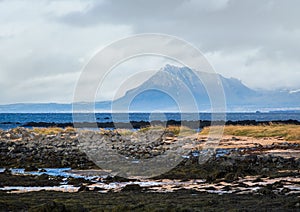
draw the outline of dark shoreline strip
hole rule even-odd
[[[201,128],[211,126],[211,121],[206,120],[194,121],[180,121],[170,120],[168,121],[154,121],[150,122],[142,121],[131,121],[130,123],[118,122],[97,122],[98,128],[120,128],[129,129],[131,128],[138,129],[150,126],[150,125],[173,126],[181,126],[181,125],[193,128]],[[291,124],[300,125],[300,122],[296,120],[284,120],[266,121],[244,120],[242,121],[226,121],[224,125],[252,125],[256,126],[259,125],[282,124]],[[59,123],[51,122],[53,123],[45,122],[29,122],[20,126],[23,127],[57,127],[61,128],[70,127],[74,127],[74,123]],[[76,128],[91,128],[95,127],[95,123],[81,122],[83,123],[75,123]],[[225,121],[214,121],[214,125],[223,125]]]

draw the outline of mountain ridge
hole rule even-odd
[[[101,101],[95,103],[95,111],[111,112],[111,110],[115,112],[124,111],[138,111],[142,112],[151,111],[183,111],[182,108],[188,111],[209,111],[211,107],[210,99],[207,91],[206,86],[210,87],[209,91],[214,95],[214,89],[217,84],[222,84],[226,102],[226,109],[229,111],[256,111],[268,108],[269,110],[290,108],[293,109],[300,109],[300,92],[280,91],[260,91],[254,90],[246,86],[239,80],[235,78],[226,78],[221,75],[193,70],[187,67],[179,67],[167,64],[139,86],[130,90],[126,91],[125,95],[113,101]],[[39,113],[72,112],[72,104],[48,103],[18,103],[14,104],[0,105],[0,113],[34,112]],[[84,103],[77,103],[82,105],[84,110]]]

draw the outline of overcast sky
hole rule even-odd
[[[93,54],[113,41],[138,33],[162,33],[176,36],[189,42],[201,50],[218,73],[228,77],[234,77],[239,79],[248,86],[254,89],[281,89],[296,90],[300,89],[300,0],[212,0],[208,1],[194,0],[155,0],[149,1],[135,0],[108,0],[96,1],[82,0],[56,1],[38,0],[26,1],[0,0],[0,104],[20,102],[71,102],[76,84],[81,71]],[[157,60],[153,60],[153,67],[147,63],[147,68],[154,68],[158,66]]]

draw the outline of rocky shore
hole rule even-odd
[[[22,128],[17,128],[6,131],[0,130],[0,167],[12,167],[16,168],[39,167],[43,168],[46,167],[61,167],[84,168],[90,168],[95,166],[86,156],[83,152],[79,151],[78,145],[79,143],[77,134],[73,130],[50,133],[37,133],[28,129]]]
[[[100,144],[105,142],[108,147],[114,150],[119,154],[133,160],[154,158],[170,150],[172,144],[176,144],[181,140],[189,141],[185,151],[186,155],[179,155],[183,158],[181,163],[175,168],[186,169],[195,169],[180,174],[176,173],[169,174],[165,174],[164,177],[173,178],[205,178],[209,175],[217,175],[211,178],[217,178],[222,177],[231,172],[237,177],[240,175],[248,175],[267,174],[275,171],[288,169],[295,170],[299,169],[300,165],[300,142],[296,141],[287,142],[279,138],[265,139],[267,138],[256,139],[244,137],[236,137],[224,136],[221,140],[213,156],[203,164],[198,164],[199,155],[204,154],[202,150],[207,138],[206,136],[188,135],[182,138],[178,137],[178,131],[173,129],[167,130],[160,128],[152,130],[146,130],[144,129],[134,133],[126,130],[115,130],[89,131],[85,132],[84,136],[96,136],[96,149],[101,151]],[[48,130],[16,128],[8,131],[0,130],[0,167],[7,168],[22,168],[33,169],[34,167],[43,168],[57,168],[70,167],[73,169],[88,169],[99,168],[95,164],[87,155],[79,135],[74,129],[70,128],[64,130],[55,128],[43,128]],[[194,132],[186,130],[184,134],[190,134]],[[92,143],[87,146],[92,148]],[[214,172],[223,173],[221,174],[215,174]]]
[[[211,126],[211,121],[207,120],[191,121],[175,121],[177,120],[160,121],[155,121],[150,122],[146,121],[131,121],[130,123],[116,122],[96,122],[98,128],[117,128],[122,128],[126,129],[130,128],[139,129],[155,125],[166,126],[166,127],[171,126],[187,126],[187,127],[191,126],[195,127],[200,128]],[[57,123],[51,122],[53,123],[47,122],[29,122],[24,124],[7,122],[1,124],[18,124],[22,127],[59,127],[63,128],[76,126],[77,127],[87,128],[96,126],[95,124],[86,122],[78,123]],[[215,121],[213,125],[252,125],[256,126],[261,125],[269,125],[270,123],[277,124],[293,124],[300,125],[300,122],[296,120],[275,120],[271,122],[269,121],[244,120],[242,121],[230,121],[223,122],[225,121]]]
[[[63,211],[71,211],[75,208],[82,211],[94,210],[100,206],[108,210],[156,210],[160,208],[167,210],[170,204],[178,211],[195,211],[201,207],[212,210],[221,208],[225,210],[238,207],[231,199],[240,200],[239,206],[245,209],[249,208],[255,210],[263,208],[268,209],[292,211],[300,209],[300,172],[300,140],[287,141],[279,137],[265,138],[253,138],[242,136],[223,136],[213,155],[200,164],[198,159],[205,154],[205,144],[210,138],[204,135],[200,135],[185,127],[180,134],[177,127],[164,128],[156,127],[153,128],[144,128],[138,131],[120,130],[110,130],[92,131],[86,130],[79,132],[72,128],[36,128],[32,129],[18,128],[7,130],[0,130],[0,167],[4,168],[0,172],[0,205],[8,210],[25,210],[34,209],[38,211],[46,208],[53,210],[59,207]],[[181,161],[177,166],[162,174],[149,179],[125,178],[111,175],[110,170],[102,170],[94,163],[87,150],[101,150],[102,143],[127,159],[135,162],[155,158],[171,150],[180,155]],[[49,193],[53,198],[45,199],[38,205],[35,201],[35,196],[45,198]],[[82,146],[82,136],[92,138],[87,145]],[[89,204],[75,204],[75,199],[84,198]],[[174,144],[179,144],[183,152],[172,149]],[[176,198],[166,203],[157,199]],[[22,205],[15,201],[16,196],[22,199]],[[181,146],[182,141],[187,141],[191,145]],[[74,201],[64,202],[67,198],[74,198]],[[125,199],[126,194],[135,200]],[[275,205],[267,203],[272,199]],[[114,204],[108,199],[113,197]],[[36,191],[35,195],[28,191]],[[190,199],[197,199],[198,203]]]

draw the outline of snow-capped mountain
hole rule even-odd
[[[95,107],[96,111],[111,111],[115,112],[120,111],[138,111],[142,112],[149,111],[197,111],[211,111],[211,102],[209,97],[216,99],[222,99],[222,92],[220,93],[220,88],[222,88],[225,99],[227,111],[254,111],[258,110],[291,109],[300,109],[300,94],[299,90],[293,91],[256,91],[249,88],[237,79],[231,78],[226,78],[221,75],[209,73],[193,70],[187,67],[180,67],[167,65],[158,71],[149,79],[136,88],[127,91],[124,96],[112,102],[108,101],[96,102]],[[45,104],[22,104],[0,105],[0,112],[72,112],[72,104],[63,104],[47,103]]]
[[[209,110],[211,106],[208,90],[211,98],[220,98],[212,95],[221,95],[220,93],[216,93],[216,90],[220,91],[220,90],[224,89],[225,99],[227,106],[232,107],[235,105],[244,104],[248,102],[249,98],[253,98],[259,95],[256,91],[250,89],[244,85],[238,80],[233,78],[229,79],[217,74],[194,71],[187,67],[179,67],[167,65],[159,71],[148,80],[136,88],[129,91],[121,98],[114,102],[117,106],[114,108],[120,109],[129,105],[131,110],[135,111],[144,110],[148,111],[165,109],[164,110],[178,110],[178,105],[185,109],[189,111],[195,109],[196,104],[199,110]]]

